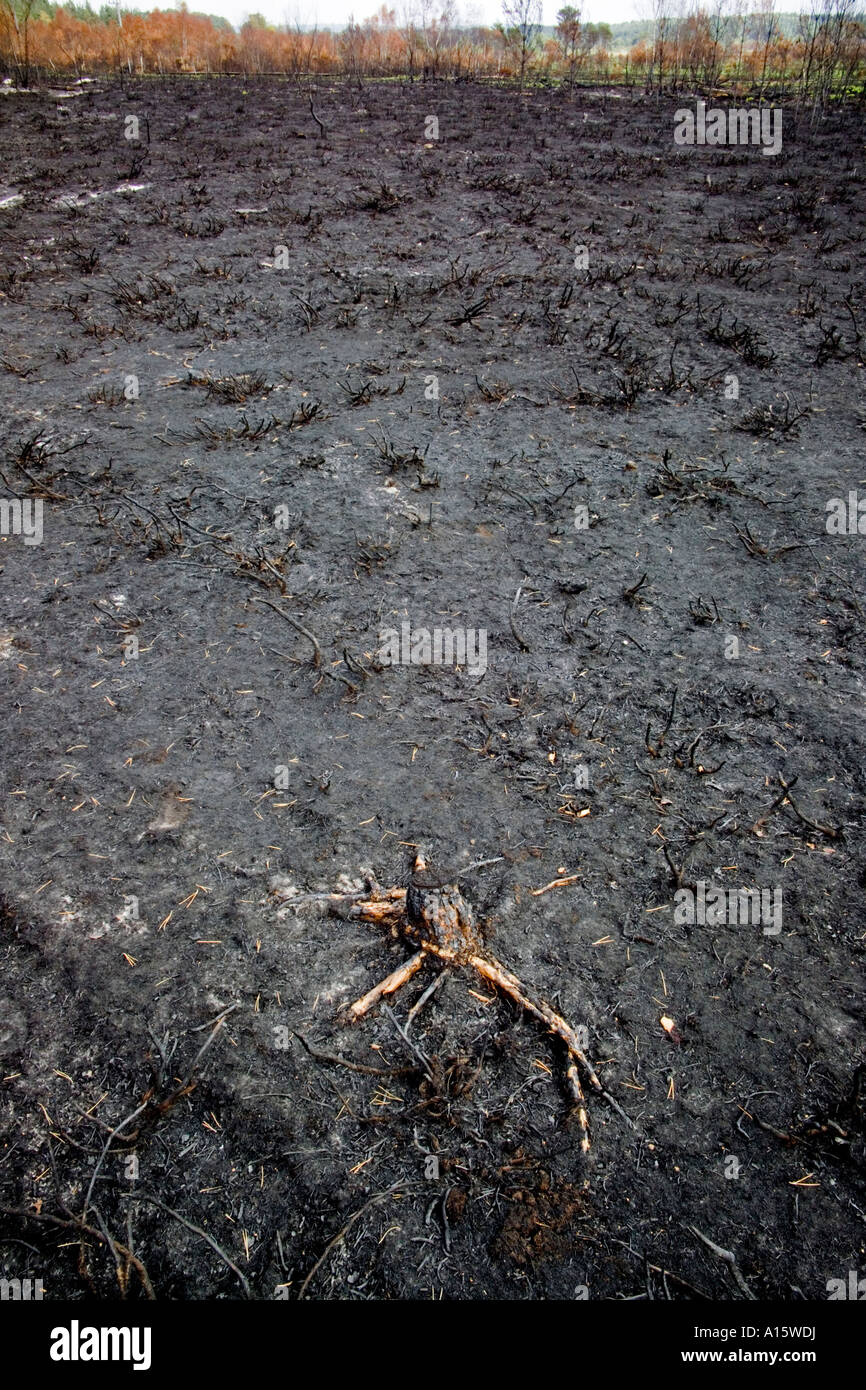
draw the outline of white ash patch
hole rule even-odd
[[[280,874],[274,874],[269,878],[268,883],[269,892],[276,897],[286,900],[298,897],[301,891],[290,877]]]
[[[161,795],[155,816],[137,838],[139,843],[147,834],[167,835],[179,830],[186,822],[190,814],[189,799],[181,796],[177,788],[170,787]]]
[[[295,935],[302,937],[306,929],[305,925],[295,909],[288,904],[276,909],[275,919],[285,930],[287,940],[291,941]]]
[[[313,1012],[317,1011],[321,1008],[325,1008],[330,1012],[336,1011],[346,999],[356,997],[359,989],[359,983],[364,971],[358,970],[353,973],[352,979],[335,981],[319,991],[313,1003]]]
[[[362,867],[359,877],[352,878],[346,873],[340,873],[336,880],[335,893],[364,893],[368,883],[375,880],[371,870]]]
[[[62,194],[53,200],[53,205],[64,209],[81,208],[101,199],[115,195],[131,193],[145,190],[152,187],[152,183],[123,183],[112,189],[100,191],[87,191],[83,193],[70,193]]]
[[[292,918],[299,924],[298,909],[303,907],[305,913],[324,915],[329,911],[328,896],[365,896],[370,885],[377,881],[371,869],[362,868],[357,876],[352,876],[346,872],[341,872],[337,877],[334,885],[325,885],[312,890],[300,887],[291,876],[279,873],[271,875],[268,881],[269,897],[275,898],[283,905],[276,912],[277,920],[282,922]]]
[[[207,1005],[214,1010],[215,1014],[219,1014],[230,1008],[233,1001],[222,999],[211,990],[205,996]]]
[[[140,935],[148,934],[149,930],[148,926],[138,914],[137,903],[131,900],[126,902],[124,906],[119,912],[115,913],[114,920],[126,930],[127,934]]]
[[[93,920],[88,910],[81,904],[76,905],[70,896],[66,895],[61,899],[62,907],[59,917],[63,927],[82,928],[85,940],[97,941],[116,933],[119,924],[123,931],[124,936],[140,936],[148,933],[149,929],[144,921],[131,915],[136,911],[134,904],[128,903],[111,921],[104,919]]]

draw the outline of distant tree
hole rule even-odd
[[[862,57],[862,15],[858,25],[855,0],[823,0],[821,15],[811,17],[819,23],[819,38],[813,88],[817,104],[822,110],[826,105],[841,76],[841,91],[845,90],[858,65],[857,58]],[[860,42],[856,41],[858,28],[860,32]],[[856,57],[852,66],[851,56]]]
[[[396,26],[396,12],[383,3],[376,14],[364,20],[362,27],[364,48],[371,71],[378,75],[391,71],[400,46],[400,35]]]
[[[314,25],[311,29],[303,24],[299,9],[296,5],[293,21],[286,17],[285,30],[287,41],[285,45],[286,60],[294,78],[299,82],[302,76],[308,75],[312,67],[314,54],[318,44],[318,26]]]
[[[693,89],[711,84],[709,73],[711,65],[712,45],[709,17],[702,8],[692,12],[680,20],[678,32],[683,68]]]
[[[4,32],[7,47],[13,57],[20,85],[24,87],[29,86],[30,76],[30,22],[37,0],[0,0],[0,26]]]
[[[755,29],[756,53],[759,46],[762,50],[759,101],[762,101],[766,84],[771,51],[780,34],[778,20],[775,11],[775,0],[760,0],[758,12],[754,17]]]
[[[707,60],[706,80],[709,87],[716,86],[724,55],[724,39],[727,26],[727,17],[725,12],[731,0],[712,0],[708,18],[708,30],[711,47]]]
[[[350,14],[346,26],[338,41],[338,47],[343,70],[346,75],[355,78],[361,86],[364,70],[364,56],[365,42],[364,33],[360,25],[355,22],[353,14]]]
[[[457,24],[457,12],[454,0],[422,0],[422,16],[426,53],[434,76],[438,75],[443,55],[451,40]]]
[[[414,82],[419,55],[422,50],[424,41],[423,32],[423,23],[418,11],[416,0],[403,0],[399,30],[403,42],[410,81]]]
[[[502,8],[507,27],[504,33],[512,36],[519,54],[519,89],[523,89],[527,67],[531,59],[542,18],[542,0],[502,0]]]
[[[733,16],[731,21],[736,41],[737,53],[734,75],[735,84],[739,86],[743,65],[743,60],[745,45],[748,35],[750,0],[733,0],[734,10]]]
[[[581,30],[581,11],[570,5],[565,5],[557,14],[556,36],[568,71],[569,87],[573,87],[578,63],[578,47]]]

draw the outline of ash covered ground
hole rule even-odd
[[[222,79],[50,89],[0,98],[3,484],[10,519],[42,516],[40,544],[7,526],[1,549],[3,722],[0,1081],[3,1274],[44,1278],[47,1297],[201,1300],[629,1298],[814,1300],[863,1261],[863,540],[851,491],[863,490],[864,215],[859,116],[839,111],[814,124],[786,108],[782,152],[673,145],[675,101],[600,90],[525,93],[446,83],[318,86]],[[414,845],[463,890],[496,956],[587,1038],[587,1051],[615,1105],[588,1094],[592,1150],[582,1153],[558,1040],[466,969],[449,971],[401,1035],[436,966],[350,1029],[338,1014],[410,954],[407,942],[302,895],[403,882]],[[386,664],[380,634],[403,626],[486,634],[484,664]],[[678,906],[700,886],[781,893],[781,916],[691,922]],[[843,535],[826,528],[832,498],[845,508]]]

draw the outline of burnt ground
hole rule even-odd
[[[743,1286],[695,1230],[736,1256],[738,1275],[759,1298],[825,1299],[827,1282],[863,1267],[863,841],[863,536],[827,533],[826,502],[863,487],[864,234],[861,121],[839,112],[814,125],[786,108],[783,152],[673,146],[673,103],[601,91],[528,94],[447,84],[319,87],[313,102],[286,82],[223,79],[2,95],[2,474],[6,499],[44,500],[44,540],[2,539],[2,1126],[3,1274],[44,1278],[47,1297],[143,1298],[144,1269],[160,1299],[742,1298]],[[582,1155],[556,1040],[470,973],[451,971],[413,1019],[410,1051],[398,1032],[435,970],[350,1029],[336,1015],[410,953],[404,941],[294,897],[364,880],[401,883],[414,844],[461,885],[498,957],[578,1028],[616,1108],[590,1095],[591,1150]],[[487,670],[382,664],[379,630],[404,623],[487,631]],[[783,926],[679,923],[674,890],[698,883],[783,890]]]

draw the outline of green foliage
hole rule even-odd
[[[38,4],[34,7],[31,17],[49,20],[61,9],[68,15],[80,22],[92,25],[115,25],[118,21],[118,10],[116,4],[103,4],[97,10],[88,3],[79,4],[71,0],[66,3],[54,3],[50,0],[38,0]],[[191,18],[207,18],[215,28],[234,32],[233,27],[229,21],[220,16],[210,15],[196,11],[187,11]],[[144,18],[150,15],[157,6],[147,9],[136,9],[121,7],[120,13],[121,22],[126,16]],[[4,6],[10,4],[17,12],[22,6],[23,0],[1,0]],[[266,27],[266,23],[263,19],[261,27]],[[169,8],[166,4],[161,8]]]

